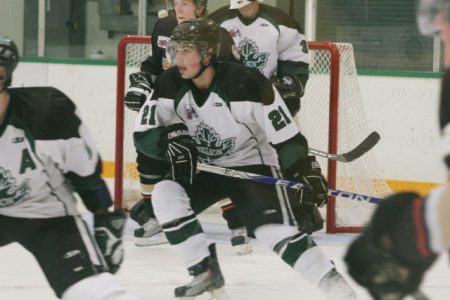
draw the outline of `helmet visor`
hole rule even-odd
[[[201,54],[197,51],[198,45],[189,41],[175,41],[171,40],[168,44],[166,48],[166,54],[168,61],[171,66],[175,65],[200,63],[202,59]]]

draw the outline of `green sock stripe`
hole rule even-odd
[[[180,224],[176,227],[167,228],[163,228],[164,234],[165,232],[166,237],[171,245],[176,245],[184,242],[192,236],[198,234],[203,233],[202,226],[201,228],[200,224],[197,219],[190,219]]]
[[[280,254],[281,258],[288,264],[292,267],[293,267],[301,255],[307,250],[317,245],[315,243],[309,235],[304,235],[296,239],[291,240]]]

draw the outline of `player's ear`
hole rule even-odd
[[[207,53],[204,57],[208,60],[206,61],[208,65],[212,60],[214,55],[214,50],[213,48],[209,48],[207,49]]]
[[[199,7],[197,8],[195,14],[196,12],[196,17],[199,18],[201,18],[205,16],[206,15],[206,11],[204,5],[203,7]]]

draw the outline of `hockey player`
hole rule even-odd
[[[295,20],[280,9],[266,5],[260,4],[261,0],[230,0],[230,6],[223,7],[208,16],[227,30],[233,38],[238,50],[241,62],[250,67],[258,69],[265,76],[273,81],[275,86],[286,104],[291,114],[295,116],[300,109],[300,99],[304,92],[304,88],[309,77],[309,68],[310,56],[305,36],[301,27]],[[297,212],[301,229],[310,233],[323,229],[323,220],[317,208],[311,205],[302,204]]]
[[[18,51],[14,42],[6,36],[0,35],[0,220],[0,246],[16,242],[23,246],[35,257],[57,297],[67,300],[90,299],[102,300],[111,299],[136,299],[125,291],[113,274],[118,270],[123,258],[122,234],[126,216],[122,211],[109,212],[112,201],[106,185],[100,176],[101,170],[101,161],[92,139],[76,112],[76,107],[68,97],[58,90],[50,87],[34,88],[9,88],[14,70],[18,61]],[[85,205],[94,215],[95,241],[89,232],[76,207],[74,192],[78,193]]]
[[[174,289],[176,298],[191,297],[223,287],[224,282],[213,245],[208,248],[205,236],[196,215],[215,202],[226,197],[231,199],[248,230],[253,233],[260,242],[276,252],[287,263],[312,283],[317,285],[330,299],[355,299],[355,293],[307,233],[298,230],[292,213],[300,203],[305,202],[320,206],[327,203],[327,184],[315,159],[307,155],[307,141],[300,133],[280,96],[269,80],[258,71],[238,64],[216,61],[217,53],[220,46],[218,39],[219,26],[209,19],[197,19],[181,23],[176,27],[166,51],[172,66],[158,77],[153,94],[146,102],[140,111],[134,134],[136,148],[150,157],[168,162],[170,169],[169,177],[155,184],[152,199],[156,215],[168,240],[193,278],[191,283]],[[271,185],[196,171],[196,161],[266,175],[280,177],[279,162],[286,178],[306,183],[312,188],[295,192]]]
[[[399,193],[385,199],[377,208],[369,224],[360,237],[355,240],[349,248],[345,258],[351,275],[355,280],[369,291],[375,299],[399,300],[409,295],[419,294],[417,290],[425,274],[440,253],[450,249],[450,76],[450,0],[421,0],[418,9],[418,24],[422,34],[431,35],[439,32],[445,48],[444,63],[446,70],[442,83],[440,105],[440,125],[442,136],[442,142],[443,158],[449,171],[448,182],[442,186],[434,189],[425,199],[415,193]],[[426,299],[422,297],[415,296],[416,299]]]
[[[174,15],[159,19],[154,28],[152,35],[152,54],[141,65],[141,71],[130,75],[130,87],[125,97],[125,103],[129,109],[139,111],[144,101],[151,93],[155,78],[171,65],[167,61],[165,52],[166,46],[176,25],[184,21],[200,17],[206,14],[207,0],[173,0]],[[167,164],[156,161],[144,155],[138,151],[137,160],[143,199],[134,206],[130,213],[131,218],[143,226],[135,231],[136,246],[150,246],[167,242],[159,224],[154,215],[151,199],[151,194],[154,184],[160,180],[166,174]],[[238,254],[244,255],[252,251],[250,240],[247,236],[246,230],[239,218],[232,203],[227,202],[222,205],[223,216],[227,220],[228,226],[232,233],[231,243]],[[223,61],[229,61],[238,62],[233,53],[234,42],[226,30],[222,29],[220,33],[221,47],[218,58]]]

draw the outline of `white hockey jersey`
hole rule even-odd
[[[248,20],[241,17],[238,10],[229,10],[228,6],[220,9],[207,16],[223,27],[228,30],[234,41],[237,46],[241,62],[247,66],[258,69],[262,73],[268,78],[270,78],[275,75],[282,76],[287,74],[292,75],[307,75],[310,58],[307,43],[301,28],[293,19],[278,8],[260,4],[260,11],[257,17],[253,20]]]
[[[35,218],[46,218],[77,214],[74,193],[75,189],[91,189],[103,181],[100,177],[101,162],[92,139],[76,113],[75,105],[61,92],[53,88],[25,88],[9,89],[10,101],[5,121],[0,125],[0,214],[14,217]]]
[[[161,131],[164,127],[177,123],[182,123],[186,125],[197,148],[200,162],[226,167],[253,165],[263,165],[278,166],[278,155],[273,145],[279,145],[300,135],[297,126],[277,91],[263,75],[254,69],[231,63],[215,63],[216,75],[208,91],[204,94],[200,93],[190,80],[185,80],[180,77],[177,67],[172,68],[163,73],[157,80],[153,96],[148,99],[140,111],[136,121],[135,134],[135,142],[137,149],[146,155],[155,158],[164,159],[163,150],[158,143]],[[307,155],[307,145],[305,140],[301,150],[291,152],[293,156]]]

